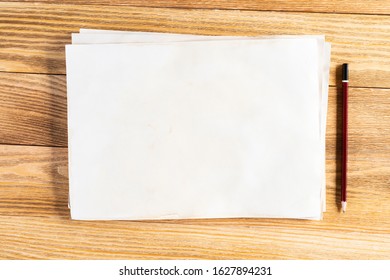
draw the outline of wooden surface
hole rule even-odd
[[[186,1],[94,0],[83,6],[81,0],[56,1],[55,0],[0,2],[0,259],[204,259],[390,259],[390,1],[284,1],[280,0]],[[280,219],[237,219],[86,222],[70,220],[67,206],[68,186],[67,159],[66,87],[64,45],[70,42],[70,32],[77,32],[79,28],[90,28],[230,35],[309,34],[324,34],[332,44],[332,56],[327,134],[327,211],[323,221],[308,221]],[[350,119],[348,213],[341,215],[339,207],[341,118],[340,93],[337,87],[339,65],[344,62],[350,63]]]
[[[319,12],[331,13],[338,12],[336,13],[379,14],[390,14],[390,0],[372,0],[370,1],[362,0],[297,0],[293,1],[289,0],[220,0],[216,1],[208,0],[124,0],[92,0],[88,1],[82,0],[64,0],[60,1],[56,0],[11,0],[17,2],[34,2],[53,3],[60,2],[70,4],[78,4],[125,5],[129,5],[138,7],[183,8],[212,9],[248,10],[279,11]]]

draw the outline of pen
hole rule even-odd
[[[343,118],[342,123],[343,121],[342,130],[342,166],[341,187],[341,201],[342,211],[346,213],[347,201],[347,168],[348,146],[348,81],[348,64],[342,64],[342,83],[343,105]]]

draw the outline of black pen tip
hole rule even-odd
[[[348,80],[348,64],[346,63],[345,62],[342,66],[342,80]]]

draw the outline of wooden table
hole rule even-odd
[[[306,1],[270,0],[266,1],[240,0],[214,2],[202,0],[169,1],[155,0],[93,0],[87,5],[80,0],[57,1],[53,0],[0,2],[0,255],[1,259],[269,259],[390,259],[390,1],[342,0]],[[66,92],[64,46],[71,41],[71,34],[80,28],[93,28],[223,35],[325,34],[332,47],[329,111],[327,130],[327,212],[322,221],[263,219],[237,219],[91,222],[70,220],[68,207]],[[339,209],[341,118],[341,98],[339,90],[339,66],[345,62],[350,63],[350,113],[349,196],[348,213],[342,214]]]

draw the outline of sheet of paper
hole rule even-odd
[[[320,93],[321,97],[319,107],[320,105],[320,131],[323,154],[323,168],[322,166],[323,174],[322,190],[323,202],[323,211],[326,212],[326,181],[325,158],[325,141],[326,123],[328,96],[328,86],[330,62],[330,44],[325,42],[325,37],[321,35],[305,35],[301,36],[289,35],[267,36],[258,36],[254,37],[242,36],[208,36],[181,34],[160,33],[152,32],[139,32],[117,31],[86,29],[81,29],[79,33],[72,34],[72,44],[96,44],[119,43],[164,42],[175,42],[201,40],[224,40],[265,39],[269,38],[276,39],[314,38],[317,39],[320,54],[319,59],[319,77],[321,90]]]
[[[320,93],[317,39],[273,40],[239,40],[141,44],[69,45],[66,49],[67,62],[70,182],[70,199],[72,219],[132,219],[254,217],[321,218],[322,173],[321,164],[322,158],[319,115]]]

